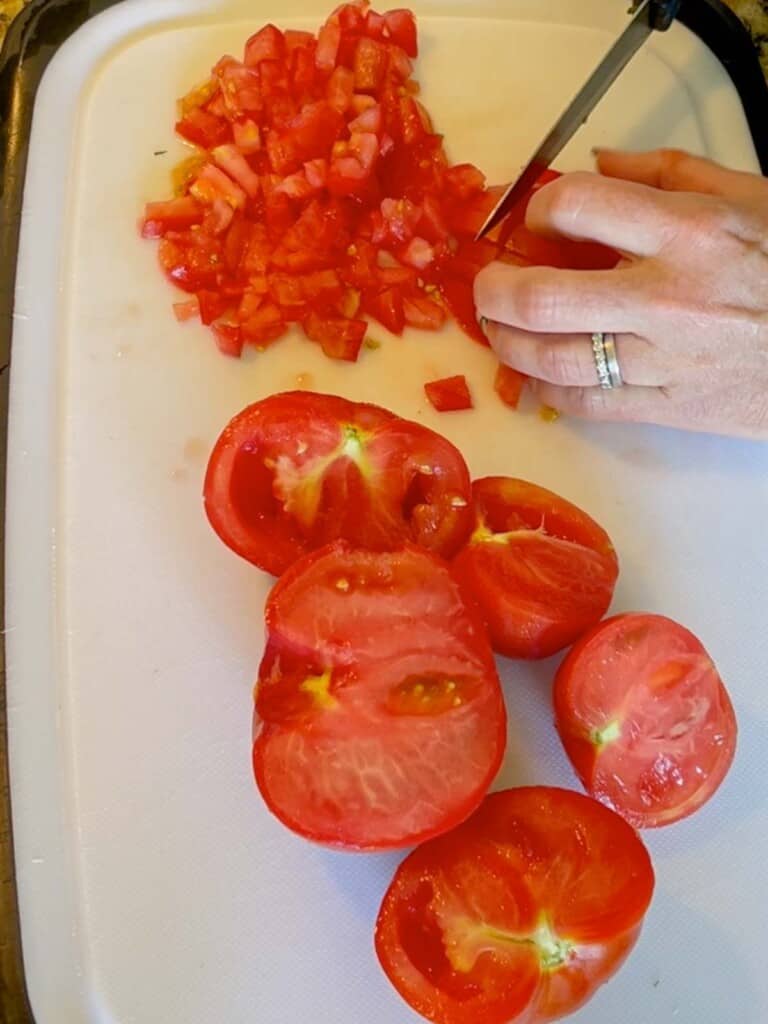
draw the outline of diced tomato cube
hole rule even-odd
[[[403,49],[408,56],[415,58],[418,54],[417,30],[416,23],[413,13],[406,9],[396,9],[384,14],[384,20],[392,42]]]
[[[376,98],[366,94],[359,94],[355,93],[352,98],[351,106],[353,111],[358,115],[369,109],[377,104]]]
[[[467,382],[464,374],[451,377],[427,383],[423,386],[429,401],[438,412],[459,411],[473,408],[473,403]]]
[[[342,116],[325,101],[306,105],[290,123],[290,141],[303,160],[308,160],[326,156],[341,133],[344,124]]]
[[[304,167],[307,182],[315,189],[320,190],[325,187],[327,181],[328,169],[328,162],[321,158],[305,162]]]
[[[204,149],[209,149],[226,141],[229,136],[230,128],[227,122],[224,118],[217,117],[202,108],[193,108],[188,110],[183,119],[177,122],[175,128],[176,132],[189,142]]]
[[[367,329],[367,322],[360,320],[349,320],[342,318],[321,317],[311,312],[302,324],[304,332],[308,338],[320,344],[324,353],[331,358],[353,362],[357,360]]]
[[[437,302],[425,296],[417,295],[411,295],[404,299],[403,303],[405,322],[410,326],[425,330],[439,330],[446,321],[446,313],[443,307]]]
[[[224,261],[226,269],[231,274],[237,274],[254,230],[252,223],[241,216],[236,215],[226,235],[224,242]]]
[[[178,322],[185,322],[200,316],[200,310],[197,297],[186,301],[174,303],[173,307],[175,316]]]
[[[336,10],[332,16],[337,18],[343,32],[349,34],[358,34],[365,30],[366,20],[367,3],[347,3],[342,5]]]
[[[407,199],[399,199],[385,198],[381,204],[381,211],[383,219],[383,232],[379,238],[375,233],[372,240],[377,243],[383,243],[389,241],[399,244],[407,243],[413,238],[417,226],[422,218],[422,209]]]
[[[361,293],[356,289],[349,288],[344,290],[336,305],[337,312],[346,319],[353,319],[357,317],[361,304]]]
[[[359,114],[356,118],[349,122],[348,127],[351,134],[365,134],[372,133],[377,135],[381,132],[383,124],[383,115],[381,106],[376,103]]]
[[[399,288],[391,287],[381,291],[368,293],[363,297],[363,306],[366,312],[380,322],[387,330],[396,335],[401,335],[405,325],[404,304],[402,294]]]
[[[225,234],[229,228],[235,216],[235,211],[233,207],[223,199],[216,198],[206,214],[202,224],[202,230],[208,234],[215,237]]]
[[[350,108],[354,94],[355,76],[351,70],[343,66],[339,66],[334,69],[326,88],[327,101],[332,108],[342,115]]]
[[[405,249],[401,252],[400,257],[404,263],[417,269],[422,270],[431,265],[435,259],[435,251],[432,245],[423,238],[416,236],[408,243]]]
[[[269,114],[274,122],[278,119],[275,109],[275,104],[278,99],[288,97],[290,86],[287,67],[283,60],[272,60],[266,59],[261,61],[259,67],[262,95]]]
[[[261,79],[258,70],[234,63],[225,65],[221,72],[221,94],[229,114],[233,117],[238,117],[247,112],[257,112],[263,109],[263,101],[261,87]]]
[[[428,241],[435,243],[446,240],[449,236],[450,232],[442,211],[440,202],[436,196],[427,193],[423,200],[421,210],[422,215],[418,225],[418,230]]]
[[[200,202],[206,205],[212,205],[216,199],[222,199],[236,209],[244,207],[247,198],[244,190],[220,169],[212,164],[206,164],[190,187],[190,193]]]
[[[329,21],[320,29],[315,56],[316,67],[322,71],[331,72],[335,66],[341,38],[341,28],[338,21]]]
[[[202,290],[197,293],[197,298],[199,306],[200,317],[203,324],[210,325],[221,317],[232,304],[227,296],[222,296],[220,292],[211,290]]]
[[[527,377],[518,371],[500,362],[496,373],[494,387],[501,400],[509,407],[517,409]]]
[[[223,354],[240,359],[242,352],[244,341],[239,327],[235,325],[225,324],[213,324],[212,329],[219,349]]]
[[[413,288],[417,282],[417,272],[410,268],[398,265],[396,266],[379,266],[377,270],[376,277],[382,287],[394,285],[409,289]]]
[[[203,107],[210,102],[219,90],[220,86],[218,78],[213,74],[212,77],[200,85],[196,86],[181,98],[179,102],[179,108],[182,115],[182,120],[190,111]],[[229,59],[234,61],[234,57]]]
[[[374,92],[379,89],[384,79],[389,61],[387,50],[382,44],[364,35],[358,40],[354,55],[354,75],[355,87],[358,92]]]
[[[218,166],[243,188],[247,195],[253,198],[259,195],[261,191],[261,186],[259,177],[251,168],[247,160],[235,145],[231,144],[217,147],[213,150],[211,155]]]
[[[306,274],[299,278],[303,295],[307,302],[315,304],[319,302],[322,304],[333,303],[341,297],[343,292],[343,285],[337,272],[333,269],[325,269]]]
[[[301,162],[298,150],[292,138],[286,135],[282,135],[274,129],[269,131],[266,140],[266,148],[271,168],[277,175],[284,175],[296,171]]]
[[[307,102],[314,92],[316,83],[317,71],[315,60],[315,46],[313,38],[311,45],[298,47],[291,53],[291,66],[290,75],[293,86],[293,93],[298,101]]]
[[[272,272],[268,277],[269,295],[280,310],[281,318],[288,321],[301,319],[306,312],[306,303],[301,281],[298,277],[280,272]]]
[[[182,230],[203,222],[204,210],[195,199],[189,196],[185,196],[166,201],[146,203],[144,217],[141,227],[141,233],[144,238],[160,238],[169,230]]]
[[[411,61],[404,49],[396,45],[390,45],[389,50],[389,66],[392,72],[401,83],[405,83],[409,79],[413,72],[413,66]]]
[[[247,321],[250,317],[254,315],[264,302],[264,293],[249,286],[242,296],[237,315],[241,323]],[[263,280],[265,291],[267,287],[267,280],[264,276],[261,280]]]
[[[236,121],[232,124],[232,128],[235,144],[241,153],[248,155],[261,151],[262,147],[261,131],[259,126],[252,119],[248,119],[241,121]]]
[[[300,47],[313,46],[315,41],[314,36],[311,32],[289,29],[284,31],[284,37],[286,49],[289,53]]]
[[[266,227],[260,224],[255,226],[248,241],[243,261],[243,269],[248,276],[262,274],[267,271],[272,251],[272,246],[269,240]]]
[[[384,30],[386,26],[386,20],[384,15],[377,13],[370,9],[367,13],[365,23],[365,32],[371,39],[380,40],[384,37]]]
[[[484,191],[486,183],[485,175],[471,164],[460,164],[447,169],[444,173],[444,182],[447,189],[459,198],[466,199],[473,195]]]
[[[350,246],[347,253],[348,262],[342,271],[345,280],[357,288],[367,288],[373,286],[376,280],[377,260],[377,253],[375,247],[367,241],[360,239]]]
[[[264,302],[241,326],[243,339],[259,348],[265,348],[284,334],[287,326],[278,307],[270,302]]]
[[[284,58],[286,50],[286,44],[284,34],[272,24],[267,24],[246,42],[244,62],[246,66],[255,67],[262,61],[267,60],[278,61]]]

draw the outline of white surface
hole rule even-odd
[[[768,848],[766,587],[768,552],[762,524],[768,504],[768,448],[643,428],[592,427],[507,413],[491,393],[493,358],[456,332],[388,341],[353,367],[334,365],[297,337],[241,364],[221,358],[204,328],[176,325],[152,245],[138,240],[134,225],[144,200],[162,196],[180,148],[172,137],[174,102],[224,50],[238,51],[249,31],[270,18],[285,25],[296,12],[312,28],[326,12],[326,3],[216,3],[144,0],[123,4],[87,25],[56,56],[39,94],[28,179],[14,337],[8,525],[8,693],[14,820],[26,968],[37,1024],[334,1024],[338,1021],[392,1024],[415,1020],[381,976],[372,951],[372,921],[398,857],[351,857],[319,851],[282,830],[259,803],[250,774],[251,689],[262,645],[261,611],[268,580],[230,554],[207,528],[199,496],[206,452],[226,421],[245,404],[310,374],[314,388],[378,402],[440,429],[463,448],[474,474],[508,473],[532,479],[587,507],[614,536],[624,567],[614,607],[655,610],[679,618],[703,637],[730,687],[742,727],[735,768],[716,801],[692,821],[648,838],[658,871],[658,891],[639,949],[621,974],[574,1021],[584,1024],[764,1024],[768,1014],[764,945]],[[427,102],[455,160],[474,160],[494,179],[508,178],[619,26],[623,4],[563,0],[473,3],[421,3],[423,54],[419,69]],[[587,166],[592,144],[683,145],[749,170],[757,166],[740,105],[721,67],[687,31],[677,26],[639,56],[559,163],[565,168]],[[547,692],[553,665],[505,666],[513,722],[502,783],[574,783],[551,727]],[[471,415],[438,416],[423,401],[423,380],[465,370],[478,403]]]

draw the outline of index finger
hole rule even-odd
[[[480,272],[475,281],[475,299],[479,314],[489,320],[535,332],[552,333],[608,331],[642,334],[648,306],[645,278],[639,265],[604,271],[565,270],[545,267],[519,267],[494,262]]]
[[[679,203],[672,203],[668,194],[644,185],[587,172],[576,172],[563,176],[539,189],[532,197],[527,208],[526,225],[536,233],[598,242],[618,250],[638,256],[656,256],[678,231],[680,222]]]

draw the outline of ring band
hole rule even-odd
[[[622,387],[624,382],[618,360],[614,335],[609,333],[596,332],[591,335],[592,348],[599,385],[602,389],[613,389]]]

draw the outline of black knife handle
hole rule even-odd
[[[664,31],[668,29],[676,17],[682,0],[652,0],[651,9],[651,22],[653,29],[660,31]]]

